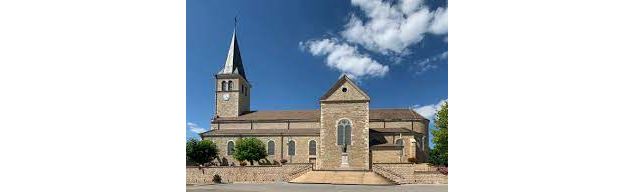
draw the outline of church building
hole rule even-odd
[[[219,149],[219,157],[227,160],[228,162],[238,164],[232,157],[234,145],[239,138],[252,137],[259,139],[265,144],[268,156],[266,160],[270,162],[280,162],[285,159],[289,163],[314,163],[315,170],[370,170],[373,163],[401,163],[426,161],[428,150],[428,120],[411,109],[404,108],[390,109],[370,109],[369,104],[371,97],[344,74],[320,97],[316,96],[316,102],[319,102],[319,109],[294,110],[254,110],[250,108],[251,86],[245,70],[238,44],[236,30],[234,30],[225,64],[215,76],[215,107],[210,130],[200,134],[201,138],[212,140]],[[393,94],[407,94],[407,89],[402,92]]]

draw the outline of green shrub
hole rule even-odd
[[[212,141],[208,140],[203,140],[201,141],[196,139],[192,139],[187,142],[186,147],[186,161],[199,165],[203,165],[210,162],[215,158],[216,158],[218,154],[218,150],[216,146]]]
[[[266,152],[265,145],[261,140],[251,137],[249,138],[242,138],[237,141],[235,146],[235,150],[233,156],[236,160],[241,161],[249,161],[251,165],[254,165],[252,161],[257,161],[266,157],[267,156]]]

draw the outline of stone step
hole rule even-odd
[[[382,176],[371,171],[346,171],[338,170],[336,171],[310,171],[290,181],[290,183],[301,183],[324,184],[334,184],[369,185],[394,185],[394,182]]]

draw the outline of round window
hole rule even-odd
[[[347,92],[347,88],[345,86],[343,89],[342,87],[342,92]]]

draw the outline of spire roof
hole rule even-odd
[[[226,61],[224,67],[217,73],[220,74],[237,74],[241,75],[244,79],[248,79],[247,78],[245,74],[243,66],[237,38],[236,30],[234,27],[234,31],[233,33],[231,43],[228,52]]]

